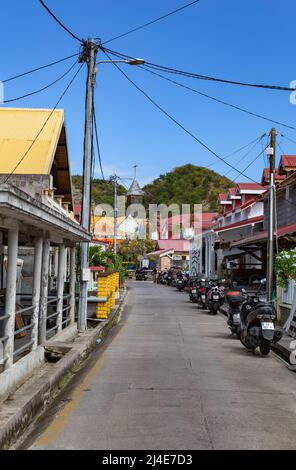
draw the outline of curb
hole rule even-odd
[[[290,361],[291,349],[289,349],[282,344],[281,341],[272,346],[271,348],[272,352],[284,361],[288,367],[291,365]],[[220,309],[220,313],[223,315],[227,316],[227,313],[225,309],[221,308]],[[292,336],[291,338],[291,342],[293,340]]]
[[[60,394],[63,389],[71,380],[74,375],[83,365],[83,363],[95,347],[97,339],[104,339],[112,328],[117,324],[127,296],[127,290],[125,290],[122,297],[117,306],[106,321],[95,327],[91,333],[81,334],[74,343],[47,343],[46,348],[52,347],[53,348],[62,346],[69,351],[46,372],[38,377],[38,372],[14,393],[13,396],[3,403],[0,409],[0,450],[8,449],[19,439],[35,418],[37,418],[46,408],[50,402]]]

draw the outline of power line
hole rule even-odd
[[[66,27],[56,16],[49,8],[45,3],[43,0],[39,0],[39,1],[41,4],[53,19],[69,34],[75,39],[81,43],[82,41],[82,40]]]
[[[2,101],[1,104],[5,104],[17,101],[28,97],[39,93],[49,88],[54,85],[60,81],[66,76],[70,73],[77,63],[77,61],[76,60],[67,71],[61,76],[60,77],[49,84],[39,89],[21,96],[14,98]]]
[[[281,135],[292,143],[296,144],[296,141],[284,135]]]
[[[94,126],[96,143],[97,152],[99,160],[100,169],[101,171],[102,179],[105,180],[105,178],[103,170],[101,155],[100,151],[98,133],[96,117],[95,108],[94,106],[93,111]]]
[[[243,170],[238,172],[238,174],[234,180],[231,182],[235,182],[239,176],[244,175],[242,176],[247,176],[243,173],[249,168],[253,165],[264,152],[266,150],[267,146],[262,150],[261,150],[259,154],[257,155],[256,156]],[[237,169],[236,171],[238,171]]]
[[[214,101],[232,108],[242,112],[250,115],[267,121],[296,131],[296,127],[291,126],[287,124],[280,122],[259,114],[245,109],[214,97],[187,86],[181,83],[164,76],[149,69],[144,66],[138,66],[142,69],[165,80],[181,87],[188,90]]]
[[[267,134],[265,134],[258,139],[257,139],[255,143],[235,164],[234,164],[236,168],[245,158],[246,158],[257,145],[261,140],[262,143],[262,138]],[[234,171],[231,169],[230,168],[223,176],[225,177],[232,171]],[[261,153],[265,151],[264,150],[263,147]],[[238,171],[239,170],[234,170],[236,171]]]
[[[103,42],[103,44],[106,44],[128,35],[139,30],[144,28],[157,22],[170,16],[187,8],[199,2],[201,0],[195,0],[177,9],[148,22],[140,26],[126,32]]]
[[[46,126],[49,120],[58,106],[61,101],[71,86],[77,76],[84,65],[84,62],[75,73],[71,80],[61,95],[53,108],[40,129],[31,143],[28,148],[19,160],[18,162],[10,173],[4,180],[2,183],[7,183],[7,182],[14,172],[15,172],[22,162],[26,157],[36,142],[43,130]]]
[[[74,57],[78,56],[78,53],[77,53],[66,57],[53,62],[39,67],[33,69],[20,74],[16,75],[4,80],[2,80],[2,83],[6,83],[11,81],[22,77],[33,73],[52,66],[67,60]]]
[[[225,160],[238,153],[256,142],[256,145],[258,141],[259,143],[260,137],[256,137],[258,138],[252,140],[252,141],[236,150],[225,156],[224,157]],[[214,162],[212,163],[206,167],[208,169],[215,165],[216,165],[217,162]],[[230,169],[229,171],[231,171]]]
[[[187,129],[163,108],[158,104],[141,88],[121,69],[116,62],[114,62],[106,51],[104,51],[105,55],[111,60],[113,64],[128,81],[141,93],[160,111],[186,133],[203,147],[207,150],[213,155],[223,162],[229,167],[235,169],[235,168],[224,159],[220,156],[197,137],[193,133]],[[256,183],[256,181],[246,175],[243,175],[249,180]]]
[[[219,78],[217,77],[207,76],[177,69],[164,66],[145,61],[145,66],[157,71],[184,76],[188,78],[217,82],[235,85],[249,87],[253,87],[258,88],[275,90],[282,91],[295,91],[295,88],[286,87],[282,86],[265,84],[260,84],[244,82]],[[134,59],[133,57],[102,47],[101,48],[103,51],[108,52],[116,56],[121,58],[125,58]]]

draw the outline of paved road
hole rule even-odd
[[[187,295],[163,286],[156,286],[151,283],[133,282],[131,286],[127,306],[123,318],[102,350],[94,354],[85,370],[76,378],[75,383],[60,399],[58,405],[50,411],[40,428],[36,429],[29,445],[32,449],[228,449],[294,449],[296,445],[296,374],[287,370],[280,361],[272,356],[265,358],[248,353],[237,340],[230,338],[224,318],[211,316],[188,302]]]

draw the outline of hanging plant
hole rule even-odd
[[[280,287],[287,289],[288,285],[289,279],[292,279],[296,281],[296,248],[291,250],[284,250],[280,252],[276,255],[275,262],[275,271],[277,275],[277,282]]]

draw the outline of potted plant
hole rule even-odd
[[[277,275],[277,284],[281,287],[287,290],[288,286],[289,279],[296,281],[296,249],[292,249],[290,250],[283,250],[276,255],[275,260],[275,271]]]

